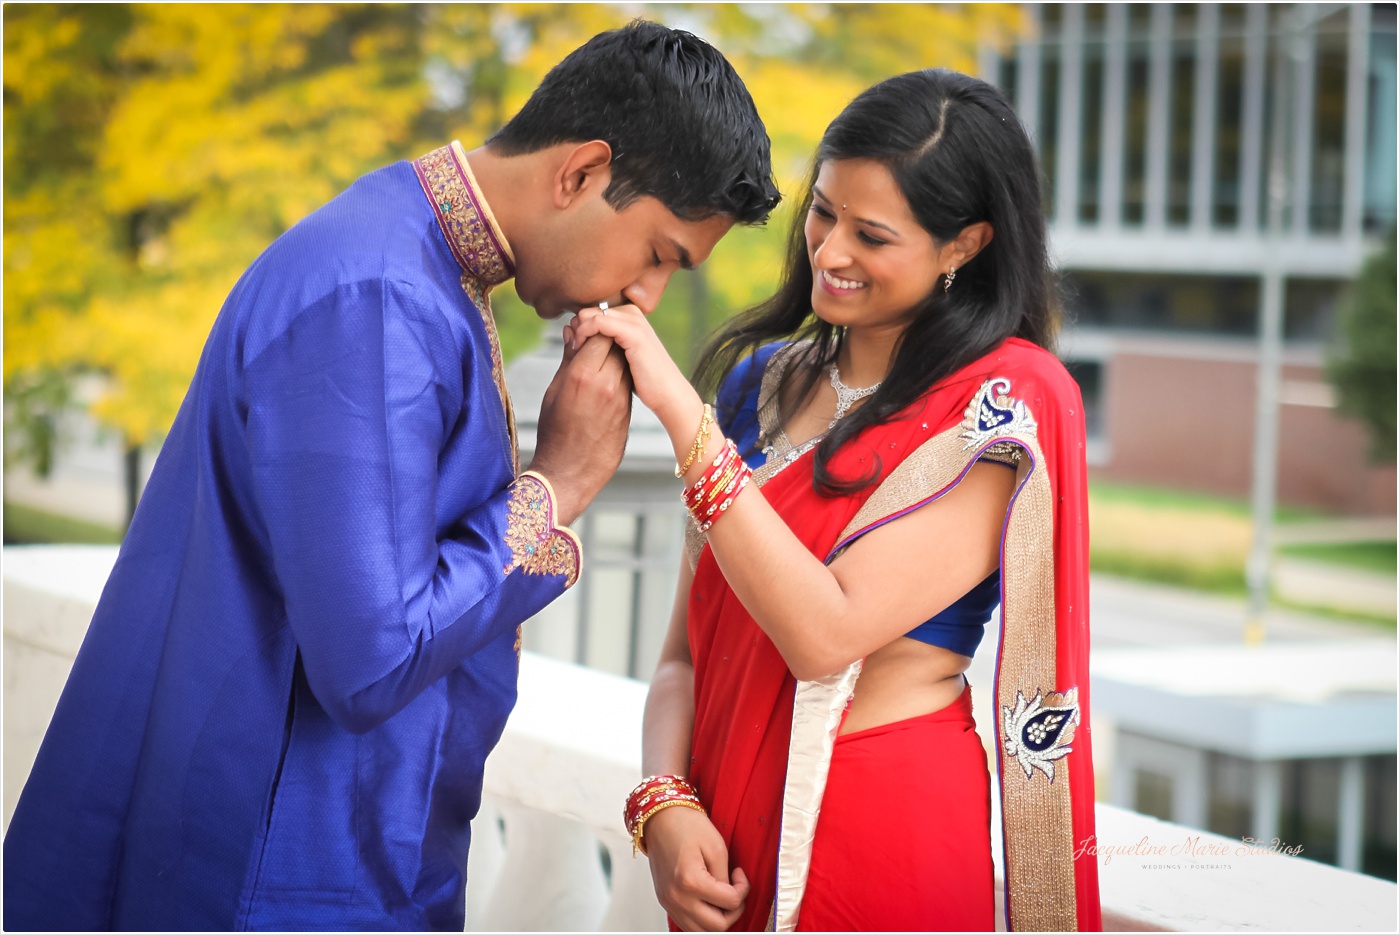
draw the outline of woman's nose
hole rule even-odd
[[[832,229],[828,231],[826,236],[818,246],[814,255],[816,263],[820,268],[829,269],[836,269],[849,265],[851,261],[851,254],[849,248],[849,243],[838,225]]]

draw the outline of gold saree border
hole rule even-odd
[[[489,300],[492,288],[509,279],[514,273],[513,255],[501,229],[477,185],[461,144],[456,140],[415,160],[412,164],[450,250],[463,270],[460,285],[480,314],[487,337],[493,378],[502,406],[513,473],[519,475],[518,435],[513,407],[504,377],[504,366],[498,331]]]
[[[1054,770],[1054,760],[1069,754],[1078,715],[1076,687],[1057,687],[1054,575],[1053,498],[1033,420],[1023,404],[1009,395],[1011,381],[999,377],[985,382],[969,404],[963,421],[935,435],[905,458],[868,499],[837,540],[830,562],[860,534],[944,494],[960,481],[975,460],[990,450],[1002,458],[1018,448],[1017,479],[1001,542],[1002,622],[996,677],[998,770],[1002,808],[1007,921],[1018,931],[1073,931],[1077,926],[1069,770]],[[810,867],[812,842],[840,717],[854,690],[861,663],[856,663],[834,676],[798,684],[788,763],[779,854],[777,902],[774,921],[776,931],[795,931]]]
[[[859,660],[834,674],[817,680],[797,681],[792,718],[792,731],[782,806],[777,880],[774,910],[774,930],[780,932],[795,931],[809,873],[813,845],[836,737],[863,663]]]

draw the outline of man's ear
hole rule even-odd
[[[601,195],[607,188],[611,179],[612,150],[608,143],[601,140],[592,140],[578,145],[567,151],[552,180],[553,205],[560,209],[567,208],[580,198]]]

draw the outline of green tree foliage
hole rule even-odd
[[[1340,344],[1329,361],[1329,376],[1339,392],[1341,409],[1365,423],[1371,438],[1371,458],[1377,462],[1393,463],[1396,458],[1397,352],[1397,233],[1393,227],[1382,247],[1366,262],[1343,303],[1339,330]]]
[[[804,175],[817,139],[828,121],[862,88],[885,75],[934,64],[972,71],[977,38],[1008,43],[1022,26],[1018,8],[1007,6],[864,5],[536,4],[366,5],[116,4],[112,5],[7,5],[4,9],[4,378],[11,451],[41,467],[51,458],[56,414],[75,401],[75,376],[98,373],[105,390],[87,404],[96,417],[135,446],[164,435],[175,415],[216,312],[242,270],[279,234],[367,171],[459,138],[472,149],[519,107],[547,69],[589,36],[643,15],[697,32],[725,50],[747,82],[772,133],[779,183],[790,194]],[[778,274],[790,210],[765,229],[736,231],[720,245],[700,282],[677,282],[656,320],[672,353],[685,362],[697,335],[768,293]],[[506,287],[494,299],[506,356],[534,345],[542,325]]]

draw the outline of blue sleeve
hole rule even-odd
[[[576,538],[553,524],[553,495],[545,481],[528,473],[513,481],[504,470],[499,490],[479,493],[474,510],[439,529],[439,455],[459,416],[462,374],[463,360],[438,309],[418,306],[409,286],[374,282],[351,285],[299,314],[287,331],[258,353],[245,369],[246,431],[258,510],[264,520],[272,561],[308,681],[318,700],[336,722],[355,733],[370,730],[400,710],[429,685],[537,612],[576,580],[581,555]]]
[[[763,459],[757,448],[759,438],[758,399],[764,370],[768,361],[781,344],[775,343],[760,348],[755,352],[739,360],[722,382],[715,400],[716,419],[725,436],[734,440],[740,452],[753,468],[762,463]]]

